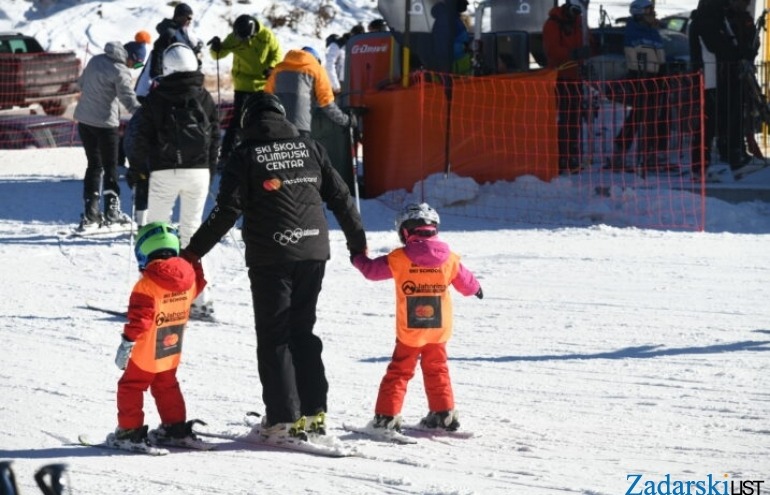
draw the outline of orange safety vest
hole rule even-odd
[[[136,340],[130,359],[142,370],[153,373],[158,373],[176,368],[180,362],[184,332],[186,324],[189,318],[189,310],[196,293],[195,283],[186,291],[170,291],[163,289],[147,277],[142,277],[134,287],[134,293],[146,294],[156,302],[153,325]]]
[[[455,253],[450,253],[448,260],[438,267],[424,267],[414,264],[408,257],[402,247],[388,254],[388,263],[395,281],[396,305],[396,328],[397,340],[410,347],[421,347],[426,344],[447,342],[452,334],[452,303],[448,288],[451,282],[457,275],[460,264],[459,258]]]

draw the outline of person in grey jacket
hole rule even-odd
[[[146,55],[144,44],[131,41],[124,45],[118,42],[108,42],[105,46],[104,53],[94,56],[87,64],[79,80],[81,95],[74,112],[74,118],[78,123],[78,129],[87,158],[87,167],[84,179],[83,196],[86,207],[78,230],[98,227],[103,223],[129,223],[132,219],[121,212],[119,199],[120,193],[117,168],[119,151],[119,102],[132,114],[141,107],[134,92],[129,68],[140,68]],[[100,211],[100,198],[104,195],[104,218]]]
[[[337,125],[344,127],[350,126],[355,128],[355,122],[351,122],[350,117],[343,112],[335,102],[333,90],[327,73],[321,62],[319,54],[311,47],[305,47],[300,50],[290,50],[286,55],[283,61],[276,65],[265,86],[264,91],[276,95],[284,106],[288,120],[295,126],[303,137],[309,137],[311,132],[312,110],[314,106],[319,107],[328,118]]]

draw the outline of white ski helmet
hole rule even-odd
[[[633,0],[629,7],[629,11],[631,15],[642,15],[646,13],[646,9],[654,7],[652,0]]]
[[[429,237],[437,234],[440,221],[438,213],[431,206],[426,203],[413,203],[405,206],[396,218],[395,225],[401,242],[405,243],[408,236],[414,233],[417,233],[425,237]],[[421,227],[427,227],[425,226],[433,227],[428,229],[423,229],[419,232],[414,232]]]
[[[164,51],[162,63],[163,75],[166,76],[179,72],[190,72],[198,70],[198,60],[194,52],[189,46],[182,43],[173,43]]]

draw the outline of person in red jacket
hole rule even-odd
[[[543,27],[543,47],[549,68],[559,69],[556,86],[556,93],[558,112],[559,169],[560,173],[577,173],[580,169],[580,127],[582,88],[579,83],[581,76],[579,63],[591,55],[590,45],[584,37],[582,16],[588,0],[566,0],[564,4],[551,9]]]
[[[375,409],[375,418],[369,423],[370,428],[394,431],[400,431],[402,419],[400,415],[409,380],[413,377],[416,365],[420,361],[429,409],[429,414],[420,421],[425,428],[440,428],[455,432],[460,425],[455,407],[447,360],[446,344],[452,335],[452,304],[448,289],[451,284],[464,296],[474,295],[482,300],[483,293],[479,282],[461,262],[459,256],[437,237],[440,220],[437,212],[426,203],[407,205],[397,217],[396,226],[400,239],[404,246],[373,260],[365,254],[358,254],[352,258],[353,265],[369,280],[394,279],[396,290],[396,345],[391,361],[381,382]]]
[[[153,222],[143,227],[137,234],[135,253],[142,276],[135,285],[130,296],[127,318],[115,361],[119,369],[125,370],[119,381],[117,390],[118,428],[107,436],[106,443],[122,448],[141,450],[151,440],[155,443],[182,445],[197,441],[192,431],[193,421],[186,421],[186,407],[176,376],[176,371],[180,361],[184,332],[192,302],[207,284],[200,263],[192,264],[179,256],[180,243],[177,231],[165,222]],[[148,436],[148,426],[144,425],[143,394],[149,388],[154,398],[162,424]]]

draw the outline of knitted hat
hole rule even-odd
[[[134,41],[138,42],[139,43],[143,43],[148,44],[152,42],[152,39],[150,33],[144,30],[140,30],[142,31],[138,31],[135,35]]]
[[[176,5],[173,16],[174,18],[181,17],[192,17],[193,13],[192,9],[188,4],[184,3],[180,3]]]
[[[140,62],[144,62],[147,54],[147,51],[144,43],[140,43],[135,41],[132,41],[125,44],[124,47],[127,53],[128,57],[136,61]]]

